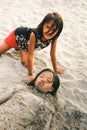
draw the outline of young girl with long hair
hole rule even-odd
[[[35,28],[21,27],[17,28],[10,33],[8,37],[7,36],[2,44],[0,44],[0,55],[4,53],[10,49],[12,48],[19,49],[20,51],[21,57],[21,61],[27,68],[28,66],[28,80],[33,79],[33,65],[34,51],[36,48],[41,49],[45,48],[46,47],[51,44],[50,54],[53,67],[54,71],[55,72],[60,74],[63,73],[64,69],[57,67],[56,58],[56,50],[57,40],[63,28],[63,22],[62,18],[58,13],[54,12],[52,13],[48,13],[44,18],[40,24]]]

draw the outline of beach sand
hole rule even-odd
[[[60,75],[59,75],[61,83],[60,87],[57,93],[58,111],[56,112],[60,112],[63,118],[65,118],[65,124],[68,124],[67,125],[67,130],[87,130],[87,1],[85,0],[77,0],[79,1],[73,0],[30,0],[24,1],[26,0],[14,0],[16,1],[8,0],[3,0],[0,4],[0,42],[1,44],[4,39],[11,31],[17,27],[21,26],[36,27],[41,21],[47,13],[51,12],[56,11],[60,13],[63,19],[64,23],[64,27],[62,32],[58,40],[56,56],[57,54],[57,64],[65,69],[65,70],[64,74]],[[19,91],[20,89],[24,87],[23,78],[27,76],[27,69],[23,66],[22,65],[20,61],[19,52],[18,52],[13,49],[11,49],[11,50],[7,52],[0,57],[0,100],[7,96],[15,91]],[[40,51],[36,51],[35,53],[34,68],[34,74],[35,74],[44,68],[48,67],[52,69],[52,67],[49,53],[50,49],[50,46]],[[63,126],[64,124],[62,124],[62,126],[52,129],[53,130],[65,130]],[[62,121],[58,122],[59,123]]]

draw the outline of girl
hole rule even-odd
[[[4,41],[0,46],[0,55],[2,54],[11,48],[15,48],[17,49],[19,48],[21,56],[21,61],[27,68],[28,66],[28,78],[29,80],[34,78],[33,73],[33,64],[34,50],[37,48],[42,49],[46,47],[51,44],[50,54],[53,67],[54,71],[55,72],[60,74],[63,73],[64,70],[61,68],[57,68],[55,52],[56,52],[57,37],[58,38],[63,28],[63,21],[61,17],[58,13],[54,12],[52,13],[47,14],[40,24],[39,24],[37,28],[33,28],[24,27],[20,27],[11,32],[11,33]]]
[[[48,93],[52,94],[50,95],[55,95],[57,91],[57,89],[58,89],[60,85],[60,81],[59,78],[56,73],[54,73],[51,69],[47,68],[39,72],[33,80],[26,84],[30,86],[31,85],[41,92]]]

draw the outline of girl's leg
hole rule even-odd
[[[1,45],[0,43],[0,55],[4,53],[10,49],[12,47],[9,47],[4,41]]]
[[[25,51],[21,49],[20,51],[20,55],[22,64],[26,67],[28,66],[28,52]]]

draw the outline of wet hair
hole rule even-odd
[[[40,23],[36,29],[38,32],[40,36],[41,39],[43,35],[43,28],[44,24],[50,22],[48,21],[53,21],[53,24],[50,30],[49,31],[54,27],[56,27],[54,31],[53,30],[52,34],[58,30],[57,34],[52,38],[50,39],[54,40],[58,38],[63,28],[63,22],[62,17],[56,12],[52,12],[54,13],[48,13],[44,18],[41,23]]]
[[[34,79],[28,83],[26,84],[34,87],[35,87],[35,82],[39,75],[43,72],[48,71],[52,73],[53,75],[53,85],[52,83],[53,91],[51,92],[46,92],[49,93],[52,95],[55,95],[57,91],[57,89],[58,89],[60,85],[60,81],[58,75],[51,70],[52,69],[47,68],[45,69],[44,69],[38,73]]]

